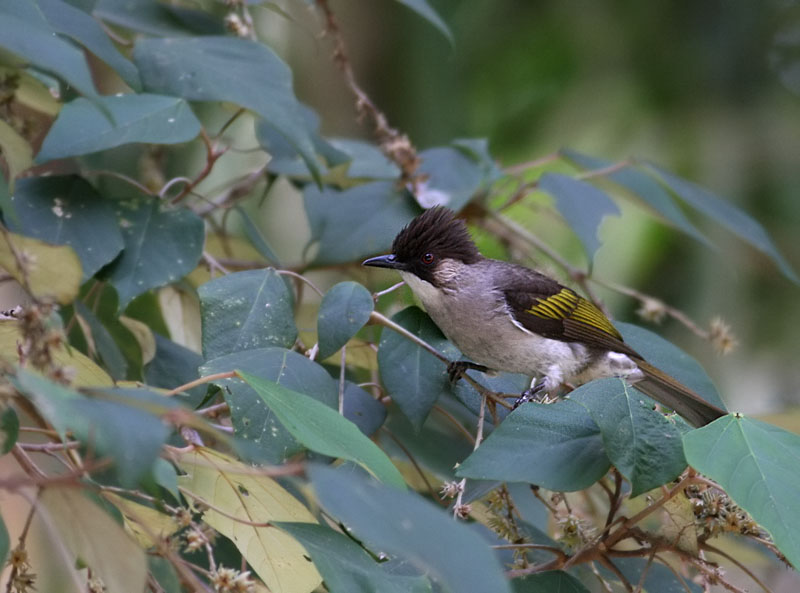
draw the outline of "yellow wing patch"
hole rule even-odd
[[[567,319],[588,325],[604,333],[621,340],[622,336],[606,317],[594,304],[578,295],[570,289],[565,288],[556,294],[546,298],[538,298],[536,303],[526,311],[539,317],[560,320]]]

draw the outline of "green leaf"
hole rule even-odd
[[[319,339],[319,356],[321,360],[328,358],[348,342],[367,322],[374,308],[374,304],[371,294],[360,284],[350,281],[335,284],[323,297],[320,307],[317,322],[317,327]]]
[[[0,444],[0,456],[9,453],[16,443],[19,435],[19,419],[14,409],[10,407],[4,410],[0,415]],[[2,565],[2,559],[0,559],[0,565]]]
[[[96,104],[80,97],[64,105],[45,139],[37,156],[37,162],[42,163],[50,160],[86,154],[133,143],[164,144],[175,144],[185,142],[197,137],[201,130],[201,125],[186,102],[180,98],[146,94],[126,94],[99,98]]]
[[[677,578],[676,573],[670,568],[658,562],[649,562],[644,558],[614,558],[613,563],[631,584],[640,582],[642,575],[646,570],[643,587],[647,593],[686,593],[688,588],[689,593],[702,593],[702,588],[691,580]],[[598,569],[607,580],[619,582],[618,576],[602,565]]]
[[[719,483],[732,499],[770,533],[776,545],[796,569],[800,567],[800,515],[791,510],[797,508],[797,497],[800,490],[800,436],[763,422],[738,415],[728,415],[700,429],[693,430],[684,435],[683,440],[686,457],[692,467]]]
[[[99,195],[89,183],[77,176],[55,176],[20,179],[11,200],[17,214],[17,222],[11,225],[12,230],[58,245],[69,245],[80,258],[84,280],[90,278],[119,254],[124,244],[111,202]]]
[[[8,532],[4,522],[1,515],[0,518],[0,566],[4,566],[7,558],[10,551],[10,541]]]
[[[420,429],[431,409],[441,394],[449,391],[450,386],[445,364],[423,348],[388,328],[383,328],[378,351],[378,366],[382,382],[394,401],[416,429]],[[392,320],[419,337],[441,352],[451,360],[457,360],[461,357],[457,349],[445,339],[441,332],[429,317],[420,309],[412,306],[393,316]]]
[[[460,210],[487,182],[478,163],[464,151],[453,147],[439,147],[426,150],[420,153],[421,164],[418,171],[428,177],[417,194],[417,199],[424,208],[429,208],[436,205],[444,205],[456,211]]]
[[[278,264],[279,260],[266,240],[262,235],[261,231],[251,218],[250,214],[246,212],[244,208],[239,207],[235,207],[236,211],[240,214],[242,222],[244,226],[244,230],[251,243],[263,258],[272,264]]]
[[[194,269],[201,256],[204,242],[204,224],[201,218],[188,209],[164,210],[158,200],[138,200],[119,203],[116,214],[122,231],[125,246],[121,256],[110,267],[108,277],[119,294],[120,308],[124,308],[135,297],[153,288],[160,287],[179,280]]]
[[[356,384],[346,381],[343,397],[343,415],[357,426],[365,435],[369,436],[376,432],[383,424],[387,416],[386,406]]]
[[[328,138],[328,142],[335,151],[339,161],[331,164],[340,164],[344,162],[349,162],[347,170],[347,177],[351,179],[389,180],[395,179],[400,175],[400,171],[396,164],[385,156],[376,145],[361,140],[345,138]]]
[[[301,545],[281,531],[270,526],[258,526],[253,524],[281,521],[314,523],[314,517],[302,504],[278,483],[266,475],[260,475],[257,469],[211,449],[199,448],[178,458],[177,463],[185,474],[179,478],[180,485],[193,505],[202,502],[209,506],[204,512],[204,521],[231,540],[271,591],[309,593],[317,588],[321,579]]]
[[[680,431],[676,424],[654,409],[650,400],[617,377],[593,381],[579,387],[568,395],[570,399],[584,404],[602,433],[604,447],[610,461],[632,484],[632,498],[668,482],[680,474],[686,467]]]
[[[388,251],[395,235],[420,212],[407,195],[394,189],[393,184],[386,182],[374,182],[360,185],[341,192],[327,187],[321,190],[313,186],[306,187],[304,199],[311,230],[312,242],[317,244],[317,253],[312,262],[316,265],[333,265],[361,260],[370,255]]]
[[[690,388],[708,402],[721,408],[726,409],[712,381],[700,364],[695,360],[676,346],[652,332],[631,324],[614,321],[615,325],[623,335],[625,342],[641,355],[650,363]]]
[[[556,207],[574,233],[578,236],[590,261],[592,261],[597,250],[601,245],[598,234],[600,225],[604,217],[611,215],[619,215],[620,211],[614,202],[602,191],[586,182],[565,175],[554,173],[545,173],[539,181],[539,188],[553,196],[555,200]]]
[[[128,373],[128,365],[125,357],[111,334],[92,311],[77,299],[74,303],[76,314],[85,321],[91,334],[91,338],[98,355],[104,367],[115,380],[126,380]]]
[[[306,394],[333,409],[338,404],[338,386],[323,367],[298,353],[276,347],[235,352],[209,361],[199,369],[202,376],[239,369],[269,381],[273,381],[291,390]],[[230,406],[235,436],[255,445],[257,451],[251,456],[269,463],[280,463],[303,449],[264,400],[247,384],[239,379],[223,379],[214,382],[225,387],[224,397]]]
[[[661,178],[676,195],[688,204],[735,234],[772,259],[778,266],[782,273],[796,284],[800,284],[800,278],[790,264],[779,251],[763,227],[746,213],[732,203],[722,199],[705,189],[668,172],[650,163],[646,168]]]
[[[329,407],[306,395],[289,390],[276,383],[240,371],[240,376],[254,389],[297,440],[313,451],[329,456],[353,461],[361,466],[385,484],[404,489],[405,483],[400,473],[385,454],[351,422]]]
[[[144,369],[144,377],[148,385],[169,389],[182,385],[199,378],[198,367],[203,364],[203,356],[154,332],[154,336],[156,344],[156,353],[153,359]],[[193,409],[202,402],[207,390],[207,386],[201,385],[188,391],[188,395],[175,395]]]
[[[99,457],[108,456],[113,460],[120,482],[127,487],[133,487],[150,471],[170,431],[160,418],[136,407],[119,402],[88,398],[76,392],[54,383],[36,374],[20,369],[15,377],[18,388],[30,398],[39,411],[63,436],[70,429],[76,438]]]
[[[378,562],[350,538],[327,527],[308,523],[293,523],[279,522],[275,525],[286,531],[301,543],[311,556],[315,565],[323,577],[327,590],[333,593],[427,593],[431,591],[430,581],[420,575],[393,574],[392,570],[400,563],[395,560]]]
[[[454,43],[453,35],[446,24],[426,0],[396,0],[400,3],[406,6],[415,12],[439,30],[453,47]]]
[[[199,287],[198,292],[201,303],[203,352],[206,359],[214,359],[229,353],[272,346],[292,347],[297,337],[297,329],[295,325],[291,294],[283,280],[273,268],[267,268],[262,270],[249,270],[230,274],[210,281]]]
[[[140,86],[138,73],[134,65],[120,53],[98,22],[85,12],[61,0],[35,0],[50,25],[55,31],[72,39],[86,48],[115,71],[132,89],[138,90]]]
[[[224,25],[219,18],[215,18],[208,12],[166,5],[158,0],[98,0],[96,6],[92,12],[95,17],[124,28],[157,36],[165,36],[184,35],[194,32],[205,34],[224,34]]]
[[[89,68],[82,51],[58,35],[51,29],[42,16],[33,17],[24,10],[16,12],[25,2],[2,2],[0,6],[0,48],[4,48],[37,68],[61,78],[90,99],[96,99],[97,95]]]
[[[18,175],[33,165],[32,148],[26,139],[19,134],[16,130],[3,120],[0,120],[0,153],[7,165],[10,181],[10,190],[13,191],[15,179]]]
[[[702,234],[675,203],[674,199],[658,182],[648,175],[632,166],[628,165],[622,169],[608,174],[604,176],[641,199],[673,226],[709,247],[714,247],[710,240]],[[586,169],[602,169],[612,166],[613,162],[592,157],[567,149],[562,149],[561,154]]]
[[[100,507],[91,501],[77,488],[48,487],[43,490],[39,498],[40,512],[49,514],[50,524],[56,533],[51,536],[58,538],[63,549],[68,550],[75,563],[85,564],[101,578],[108,593],[125,593],[144,590],[147,578],[146,561],[144,551],[127,534],[121,526]]]
[[[601,431],[584,405],[569,398],[549,405],[526,403],[515,410],[492,432],[484,443],[461,464],[456,473],[461,477],[528,483],[559,491],[575,491],[585,489],[605,475],[612,464],[605,453]]]
[[[531,575],[518,579],[513,579],[512,584],[514,593],[589,593],[589,590],[577,579],[564,571],[554,570]]]
[[[467,525],[454,521],[448,512],[423,499],[416,493],[393,489],[345,470],[312,465],[309,471],[314,489],[321,504],[329,513],[340,520],[371,548],[407,560],[421,572],[438,581],[443,590],[451,592],[478,592],[508,593],[510,589],[499,561],[484,540]]]
[[[271,123],[302,156],[315,179],[319,179],[319,166],[310,135],[304,121],[300,105],[293,92],[291,70],[270,48],[252,41],[227,37],[194,37],[196,38],[139,39],[134,50],[134,58],[146,89],[153,92],[199,101],[228,101],[253,110]]]

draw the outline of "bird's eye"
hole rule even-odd
[[[424,253],[426,254],[422,255],[420,259],[423,264],[428,265],[432,264],[434,262],[435,258],[433,254],[431,253]]]

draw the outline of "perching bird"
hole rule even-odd
[[[523,266],[483,257],[472,240],[465,224],[446,208],[435,206],[415,218],[394,239],[391,254],[366,259],[362,265],[395,269],[419,299],[429,315],[447,337],[471,360],[490,369],[534,376],[533,391],[552,392],[565,382],[581,384],[596,378],[617,376],[626,378],[642,391],[679,414],[694,426],[702,426],[727,413],[707,402],[687,387],[650,364],[624,342],[620,333],[594,304],[546,275]],[[449,370],[456,375],[471,365],[456,364]],[[542,378],[536,386],[536,375]]]

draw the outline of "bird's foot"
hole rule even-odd
[[[515,401],[513,405],[512,410],[525,403],[531,402],[542,403],[549,398],[548,393],[544,390],[546,383],[543,381],[537,384],[535,381],[531,384],[531,387],[522,392],[520,396]]]
[[[468,361],[460,360],[462,361],[453,361],[448,364],[447,369],[448,376],[451,383],[456,383],[463,375],[468,370],[476,370],[485,373],[489,371],[488,367]]]

